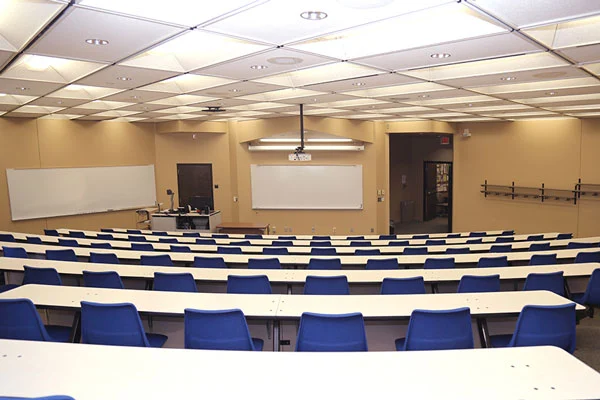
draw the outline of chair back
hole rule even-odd
[[[360,241],[365,240],[365,237],[361,235],[359,236],[349,236],[345,239],[347,240],[353,241]],[[380,240],[381,238],[381,236],[386,236],[384,235],[380,235]]]
[[[469,254],[470,252],[470,248],[468,247],[463,247],[459,248],[448,248],[445,250],[445,254]]]
[[[43,324],[41,319],[35,306],[30,299],[0,299],[0,339],[7,339],[41,341],[50,341],[52,340]]]
[[[289,253],[288,249],[284,247],[264,247],[262,251],[262,254],[275,255],[288,255]]]
[[[32,244],[43,244],[43,242],[41,238],[36,236],[27,236],[26,238],[26,242]]]
[[[146,242],[147,240],[148,239],[144,236],[138,235],[128,235],[128,240],[132,242]]]
[[[556,252],[551,254],[535,254],[531,256],[529,263],[529,265],[552,265],[557,264],[557,256]]]
[[[75,239],[59,238],[58,241],[58,245],[68,247],[79,247],[79,243]]]
[[[184,312],[184,344],[186,349],[227,350],[254,350],[253,342],[248,327],[245,317],[242,311],[238,309],[220,310],[199,310],[186,308]]]
[[[514,237],[508,236],[499,236],[495,238],[495,242],[498,243],[505,243],[514,242]]]
[[[77,257],[73,249],[61,249],[59,250],[46,250],[45,254],[47,260],[60,261],[69,261],[78,262]]]
[[[410,245],[410,242],[406,240],[401,241],[395,240],[394,241],[390,241],[388,244],[388,246],[404,247]]]
[[[429,239],[425,241],[425,245],[427,246],[434,245],[444,245],[446,244],[446,240],[442,239]]]
[[[149,343],[136,307],[130,303],[125,303],[105,304],[81,301],[81,339],[82,343],[92,344],[125,346],[150,347]]]
[[[394,270],[399,268],[398,260],[395,258],[390,258],[386,259],[371,259],[367,260],[366,267],[365,265],[366,270]]]
[[[543,234],[540,234],[536,235],[529,235],[526,239],[526,241],[539,241],[544,240],[544,236]]]
[[[83,270],[83,281],[85,287],[104,288],[117,289],[124,289],[123,283],[119,275],[116,271],[87,271]]]
[[[428,254],[428,248],[426,247],[405,247],[403,250],[402,254],[405,255],[424,255]]]
[[[316,247],[311,249],[310,254],[313,255],[337,255],[337,251],[336,248],[331,247],[327,247],[319,248],[321,247]]]
[[[510,244],[505,244],[503,245],[492,245],[489,250],[489,253],[502,253],[511,252],[512,250],[512,245]]]
[[[155,236],[168,236],[168,233],[163,231],[152,231],[152,233],[151,234]]]
[[[171,245],[170,246],[170,250],[171,252],[190,253],[192,252],[189,246]]]
[[[428,258],[427,260],[426,258],[424,265],[424,269],[451,269],[455,267],[455,258]]]
[[[251,242],[248,240],[243,240],[239,241],[232,241],[231,240],[230,245],[235,246],[251,246]]]
[[[3,256],[9,258],[28,258],[28,255],[25,249],[21,247],[12,247],[2,246]]]
[[[381,253],[380,249],[357,249],[354,251],[354,255],[380,255]]]
[[[419,234],[418,235],[414,235],[413,234],[412,239],[429,239],[430,235],[428,234]]]
[[[474,343],[470,312],[469,308],[465,307],[449,310],[414,310],[411,315],[404,345],[404,350],[434,350],[457,349],[467,349],[474,348]]]
[[[551,248],[551,246],[549,242],[544,242],[542,243],[533,243],[529,246],[528,251],[543,251],[550,250]]]
[[[127,229],[126,232],[128,234],[136,234],[140,235],[142,233],[141,230],[135,229]]]
[[[152,244],[150,243],[137,243],[133,242],[132,244],[131,242],[131,248],[132,250],[141,251],[154,251],[154,248]]]
[[[519,316],[514,334],[509,344],[510,347],[529,346],[544,346],[549,345],[561,348],[573,354],[576,343],[576,318],[575,303],[561,305],[551,306],[528,305],[523,308]]]
[[[173,262],[168,254],[162,254],[158,255],[142,255],[140,259],[141,265],[150,266],[174,266]]]
[[[326,270],[341,270],[341,260],[338,258],[325,259],[315,258],[311,258],[308,265],[307,269]]]
[[[198,238],[195,242],[196,244],[205,245],[216,245],[216,241],[215,239]]]
[[[304,295],[349,295],[350,293],[348,281],[346,275],[336,276],[316,276],[308,275],[305,280],[304,291]]]
[[[60,236],[57,230],[53,229],[44,229],[44,235],[49,236],[56,236],[56,237]]]
[[[314,235],[312,238],[312,239],[318,241],[329,240],[332,238],[328,235]]]
[[[397,236],[395,235],[379,235],[378,239],[381,240],[393,240],[397,238]]]
[[[473,293],[492,292],[496,292],[500,291],[500,274],[495,274],[493,275],[486,275],[482,276],[472,275],[463,275],[460,281],[458,286],[457,293]]]
[[[483,242],[482,238],[479,238],[475,239],[470,239],[466,240],[466,244],[479,244],[483,243]]]
[[[581,303],[588,305],[599,307],[600,305],[600,268],[593,271],[587,285],[586,290],[581,301]]]
[[[558,240],[572,239],[573,235],[572,233],[559,233],[556,238]]]
[[[80,231],[69,231],[69,236],[73,238],[84,238],[86,237],[84,232]]]
[[[446,238],[460,238],[461,236],[461,234],[459,233],[450,233],[446,235]]]
[[[227,280],[227,293],[240,294],[272,294],[271,286],[268,277],[265,275],[228,275]]]
[[[90,252],[90,254],[89,258],[91,263],[114,264],[120,264],[120,262],[116,254],[112,253],[100,253]]]
[[[297,240],[297,237],[293,235],[282,235],[284,236],[279,236],[279,239],[282,240],[289,240],[287,241],[293,240]]]
[[[0,233],[0,242],[17,242],[12,234],[6,234]]]
[[[564,282],[563,271],[556,271],[558,272],[546,273],[532,273],[528,274],[524,285],[523,290],[527,291],[538,290],[544,290],[551,291],[561,296],[565,296],[564,286]]]
[[[214,234],[213,233],[212,238],[217,239],[225,239],[229,238],[229,235],[227,234]]]
[[[354,313],[333,315],[304,312],[301,317],[298,332],[295,351],[320,352],[341,352],[368,351],[368,348],[363,317],[361,313]]]
[[[567,245],[567,249],[578,249],[589,248],[598,247],[598,243],[594,243],[576,242],[569,242]]]
[[[384,278],[381,285],[380,294],[387,295],[392,295],[399,294],[397,295],[420,294],[426,294],[426,291],[423,276],[418,277],[404,278]]]
[[[202,268],[228,268],[222,257],[209,257],[195,256],[194,258],[193,267]]]
[[[32,284],[51,285],[58,286],[62,285],[62,282],[60,276],[55,268],[41,267],[36,267],[24,266],[23,285],[28,284]]]
[[[248,261],[248,269],[281,269],[281,265],[278,258],[271,258],[259,259],[249,258]]]
[[[293,241],[291,240],[274,240],[271,242],[271,246],[289,247],[293,246]]]
[[[218,246],[217,249],[217,253],[220,254],[242,254],[242,249],[239,247],[230,247]]]
[[[262,239],[262,235],[260,234],[245,234],[244,238],[247,239]]]
[[[112,245],[110,243],[100,242],[93,242],[89,245],[93,248],[99,248],[108,249],[112,249]]]
[[[312,240],[314,241],[310,241],[310,246],[313,247],[330,247],[332,246],[331,241],[324,240],[318,241]]]
[[[193,275],[190,273],[168,273],[154,272],[154,281],[153,290],[158,291],[185,292],[198,292],[197,287]]]
[[[599,263],[600,261],[600,251],[596,251],[598,252],[580,252],[576,255],[574,263]]]
[[[508,257],[506,256],[501,256],[497,257],[481,257],[477,263],[477,267],[485,268],[494,267],[507,267],[508,265]]]
[[[350,246],[353,247],[368,247],[372,246],[372,245],[371,241],[359,240],[353,240],[351,241],[350,242]]]
[[[199,232],[183,232],[182,238],[183,237],[200,237],[200,236]]]
[[[470,232],[469,235],[469,237],[484,237],[488,234],[485,232]]]
[[[175,238],[161,238],[163,237],[159,238],[159,243],[176,244],[178,243],[178,240]]]

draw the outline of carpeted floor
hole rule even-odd
[[[448,232],[448,219],[444,217],[437,217],[429,221],[423,222],[395,223],[394,225],[395,229],[395,234],[422,233],[443,233]]]
[[[595,318],[586,318],[580,321],[580,324],[576,327],[577,339],[576,350],[574,354],[575,356],[596,370],[600,372],[600,316],[598,312],[600,310],[596,310]]]

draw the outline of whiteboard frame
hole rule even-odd
[[[251,210],[329,210],[352,211],[364,210],[364,179],[363,164],[309,164],[311,165],[301,164],[251,164],[250,167],[251,205]],[[279,206],[277,207],[255,206],[255,201],[252,171],[255,167],[289,167],[293,168],[312,167],[355,167],[360,168],[360,205],[351,207],[337,206],[328,207],[324,206],[312,207],[308,206]]]

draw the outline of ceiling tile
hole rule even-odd
[[[0,50],[0,68],[11,58],[15,55],[17,54],[14,52],[4,50]]]
[[[144,103],[140,103],[138,104],[132,104],[132,105],[120,108],[120,110],[129,111],[146,112],[150,112],[164,109],[169,107],[169,105],[163,105]]]
[[[206,89],[231,83],[235,82],[233,80],[216,77],[199,75],[190,73],[191,74],[184,74],[142,87],[143,90],[154,91],[177,94],[183,94]]]
[[[381,74],[382,71],[346,62],[339,62],[337,63],[314,67],[296,71],[280,74],[256,80],[258,82],[273,84],[291,87],[298,87],[332,81]]]
[[[589,45],[567,48],[557,51],[560,54],[564,56],[577,63],[588,63],[600,61],[600,44],[592,44],[594,45]]]
[[[183,105],[187,105],[207,101],[214,100],[214,98],[207,97],[203,96],[189,95],[178,95],[175,96],[149,102],[149,104],[157,104],[177,106]]]
[[[85,99],[92,100],[104,97],[121,91],[124,89],[117,89],[101,87],[80,85],[75,84],[71,84],[55,92],[48,96],[53,98],[55,97],[60,98]]]
[[[37,96],[31,96],[12,94],[8,94],[1,92],[0,93],[0,104],[17,105],[21,105],[29,102],[37,98],[35,97]]]
[[[160,114],[179,114],[196,113],[200,113],[205,109],[202,107],[182,106],[178,106],[176,107],[172,107],[160,110],[155,111]]]
[[[401,1],[382,1],[358,2],[350,0],[305,0],[299,1],[280,0],[262,1],[260,5],[208,25],[207,29],[214,31],[274,44],[281,45],[367,23],[449,2],[448,0],[422,0],[417,2]],[[301,17],[302,12],[319,11],[327,14],[326,18],[319,20],[308,20]]]
[[[298,98],[304,98],[309,97],[313,98],[318,95],[323,94],[322,92],[313,91],[304,89],[288,88],[259,94],[255,94],[246,96],[241,96],[240,99],[258,101],[275,101]]]
[[[243,82],[237,82],[190,93],[192,94],[215,97],[224,98],[238,97],[284,89],[286,87],[279,85],[275,85],[251,81],[247,81]]]
[[[113,101],[117,101],[133,103],[143,103],[158,100],[173,96],[168,93],[155,92],[142,90],[127,90],[103,98],[103,100]]]
[[[592,94],[596,94],[600,93],[600,82],[599,80],[598,85],[585,87],[556,89],[554,90],[543,90],[497,94],[496,96],[503,98],[515,100],[522,99],[548,97],[555,97],[559,98],[565,96],[579,95]]]
[[[402,85],[408,83],[421,82],[414,78],[392,73],[382,73],[384,74],[373,75],[341,80],[336,80],[328,82],[305,86],[304,88],[324,92],[351,92],[359,89],[364,90],[387,86]]]
[[[391,86],[372,89],[357,90],[348,92],[344,94],[360,97],[375,97],[373,98],[382,97],[391,98],[395,96],[400,96],[418,93],[420,93],[447,90],[452,89],[446,86],[430,82],[420,82],[416,83],[395,86]],[[410,99],[410,96],[406,96],[403,100]],[[403,101],[399,99],[396,101]]]
[[[74,107],[72,108],[67,108],[63,110],[58,111],[57,114],[76,115],[81,116],[93,114],[98,112],[98,110],[94,109],[82,108],[78,107]]]
[[[269,46],[199,30],[189,31],[119,64],[122,65],[178,72],[186,72],[265,50]]]
[[[337,101],[348,100],[352,100],[356,98],[354,97],[341,94],[317,94],[317,95],[297,97],[297,98],[284,99],[278,100],[282,103],[291,104],[319,105],[322,103],[327,103]]]
[[[86,115],[88,116],[84,116],[77,118],[77,120],[81,120],[98,121],[104,121],[112,119],[116,117],[109,116],[91,115]]]
[[[471,90],[491,95],[498,95],[506,93],[527,92],[533,91],[548,90],[550,91],[568,88],[587,87],[600,85],[600,81],[591,77],[580,78],[529,82],[509,84],[477,87]]]
[[[136,114],[136,112],[132,111],[115,110],[111,110],[109,111],[105,111],[100,113],[94,114],[92,115],[97,116],[101,116],[120,117],[124,117],[129,115]]]
[[[181,28],[141,20],[97,11],[79,8],[72,8],[54,25],[37,40],[29,50],[31,53],[50,56],[102,62],[115,62],[127,57],[175,34],[181,32]],[[108,44],[104,45],[95,45],[85,43],[89,39],[107,40]]]
[[[98,110],[109,110],[116,109],[130,105],[132,103],[122,102],[110,101],[98,100],[94,100],[94,101],[87,103],[81,105],[80,108]]]
[[[66,108],[67,107],[60,107],[42,106],[30,105],[28,104],[20,107],[14,110],[16,112],[25,113],[40,114],[38,113],[48,114],[62,110]]]
[[[104,69],[77,82],[77,84],[94,86],[109,87],[120,89],[128,89],[135,88],[169,78],[177,74],[176,73],[156,70],[115,65]]]
[[[252,104],[244,105],[229,107],[229,110],[233,111],[234,110],[246,111],[265,110],[280,108],[283,106],[285,106],[280,103],[269,102],[265,101],[266,102],[256,102]]]
[[[152,20],[167,22],[192,27],[212,20],[220,16],[225,15],[252,3],[256,3],[256,1],[242,0],[224,0],[213,2],[206,2],[194,0],[179,0],[168,5],[168,8],[163,1],[137,0],[79,0],[80,5],[102,9]]]
[[[585,69],[590,72],[598,76],[600,76],[600,63],[597,63],[593,64],[589,64],[584,66]]]
[[[506,32],[505,28],[457,2],[448,4],[370,24],[365,25],[298,43],[290,45],[290,47],[314,53],[342,59],[351,59],[427,46],[431,45]]]
[[[230,99],[217,99],[209,101],[196,103],[193,104],[197,106],[208,107],[223,107],[225,108],[233,106],[245,105],[254,103],[254,101],[247,100],[243,100],[236,98]]]
[[[565,96],[547,96],[534,98],[518,99],[514,100],[525,104],[540,105],[558,103],[565,103],[575,101],[596,101],[596,102],[600,100],[600,91],[592,94],[573,95]]]
[[[595,17],[585,18],[561,23],[542,26],[524,30],[525,33],[550,48],[555,49],[592,44],[600,42],[600,15]]]
[[[392,71],[397,71],[463,62],[541,51],[541,48],[524,39],[515,33],[503,33],[495,35],[430,46],[353,60],[357,63]]]
[[[569,1],[557,0],[467,0],[467,2],[486,11],[487,12],[515,27],[523,27],[548,24],[572,19],[579,18],[598,13],[598,5],[595,1],[585,0],[569,0]]]
[[[63,86],[62,84],[49,82],[40,82],[0,77],[0,93],[11,94],[34,96],[42,96],[54,91]]]
[[[82,117],[82,115],[73,114],[69,114],[53,113],[55,114],[49,114],[39,118],[42,119],[76,119]]]
[[[80,99],[58,98],[45,97],[41,97],[29,103],[31,105],[45,106],[56,107],[74,107],[88,102],[88,99]]]
[[[21,56],[2,73],[2,77],[9,78],[37,81],[62,83],[64,84],[72,82],[97,70],[104,67],[104,64],[81,61],[70,60],[66,59],[26,54]]]

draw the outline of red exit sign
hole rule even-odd
[[[443,145],[449,145],[450,143],[450,137],[446,136],[442,136],[440,139],[440,144]]]

